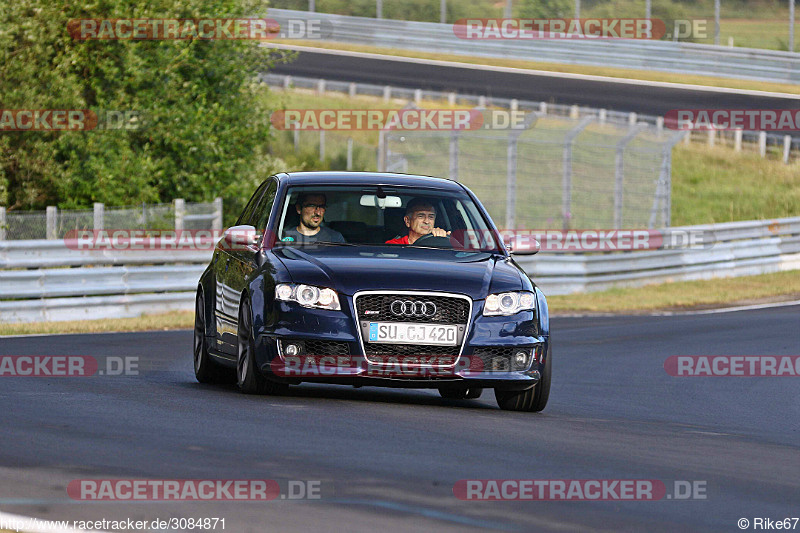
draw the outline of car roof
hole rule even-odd
[[[315,171],[313,172],[300,172],[282,173],[277,175],[279,180],[290,185],[374,185],[394,186],[427,187],[444,190],[463,191],[463,187],[456,181],[444,178],[406,174],[378,172],[357,172]]]

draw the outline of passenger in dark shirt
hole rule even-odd
[[[327,206],[325,194],[305,193],[300,195],[295,205],[297,212],[300,216],[300,222],[297,227],[284,230],[283,241],[307,244],[318,242],[325,242],[344,243],[345,241],[341,233],[326,227],[321,226]]]

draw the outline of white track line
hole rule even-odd
[[[731,88],[667,82],[660,82],[625,78],[546,71],[509,67],[505,67],[458,62],[359,52],[313,47],[268,43],[263,45],[270,48],[321,53],[370,59],[386,60],[446,67],[455,67],[468,69],[552,77],[557,78],[597,81],[612,83],[676,89],[731,94],[800,100],[800,94],[794,94]]]

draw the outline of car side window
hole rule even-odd
[[[254,226],[261,234],[265,230],[277,191],[277,182],[274,180],[270,180],[265,192],[255,206],[251,214],[251,216],[247,224]]]
[[[271,180],[264,182],[255,192],[242,212],[235,225],[242,225],[249,224],[255,207]]]

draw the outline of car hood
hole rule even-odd
[[[274,249],[274,253],[288,269],[293,282],[331,287],[341,293],[352,296],[356,292],[364,290],[411,290],[449,292],[467,295],[474,299],[483,299],[488,293],[524,289],[520,271],[510,260],[497,254],[423,248],[378,246],[374,247],[330,246],[322,245],[299,248],[286,246]]]

